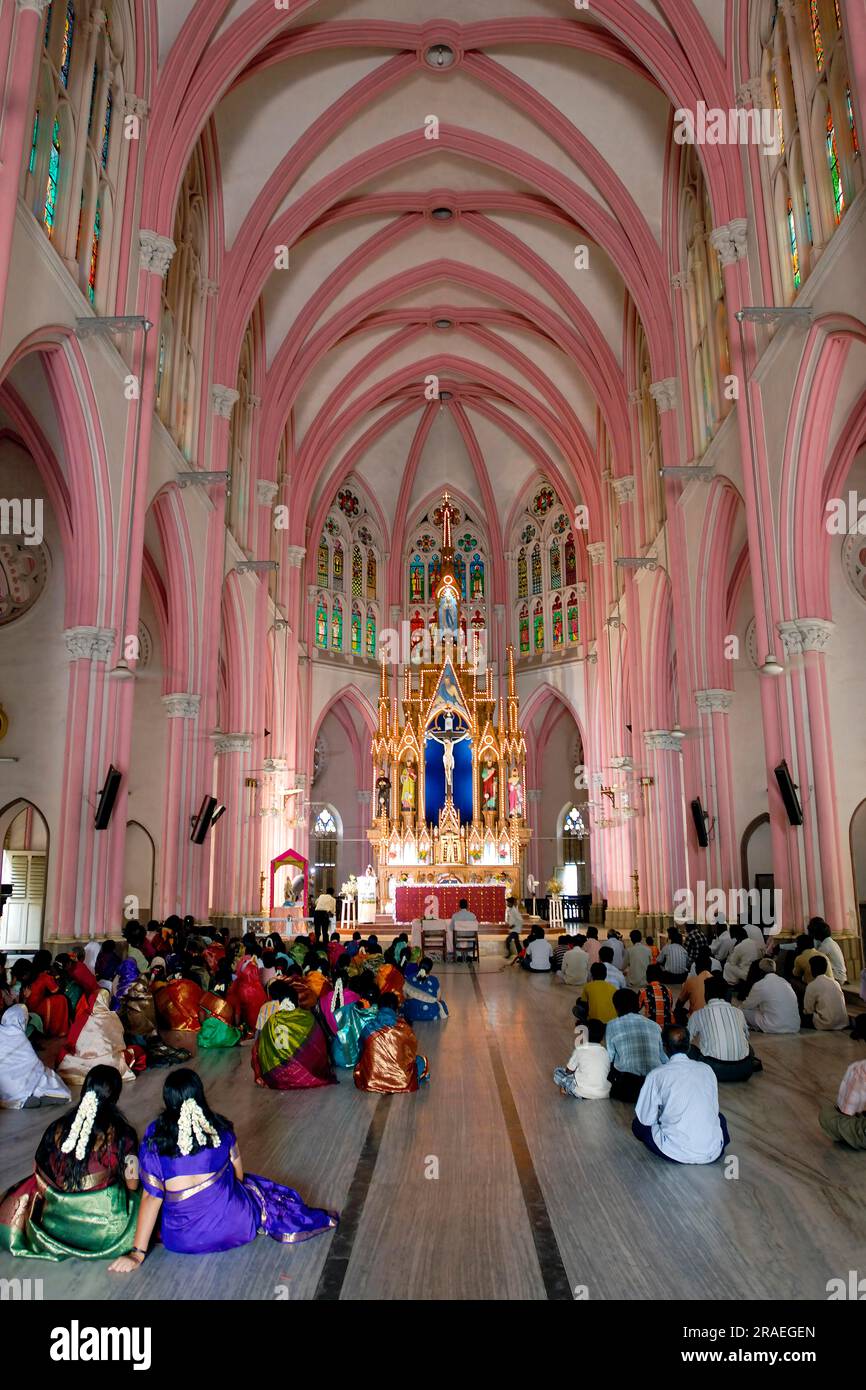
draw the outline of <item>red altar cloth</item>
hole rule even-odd
[[[460,900],[465,898],[471,911],[475,913],[480,923],[504,923],[505,915],[506,887],[502,885],[398,885],[395,890],[395,920],[399,923],[408,923],[417,918],[432,917],[447,920],[458,910]],[[430,903],[430,898],[436,898],[437,902]]]

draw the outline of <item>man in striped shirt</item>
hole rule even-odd
[[[754,1070],[762,1070],[762,1065],[755,1057],[749,1041],[749,1027],[742,1010],[736,1009],[724,999],[725,989],[724,981],[718,976],[712,976],[704,982],[705,1006],[689,1016],[688,1029],[691,1045],[689,1055],[692,1059],[705,1062],[715,1073],[718,1080],[729,1082],[748,1080]]]
[[[819,1112],[819,1123],[829,1138],[855,1149],[866,1150],[866,1060],[858,1060],[849,1066],[842,1081],[835,1106],[827,1105]]]

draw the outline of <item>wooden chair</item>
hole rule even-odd
[[[445,928],[421,928],[421,940],[422,956],[432,956],[438,953],[443,963],[447,961],[447,932]]]
[[[480,956],[478,930],[473,928],[461,928],[455,925],[454,932],[454,960],[473,961],[479,961]]]

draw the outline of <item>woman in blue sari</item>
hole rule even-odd
[[[448,1009],[440,995],[440,983],[437,977],[431,974],[433,963],[430,958],[425,957],[419,962],[406,964],[405,969],[403,1015],[409,1022],[426,1021],[437,1021],[448,1017]]]
[[[169,1074],[163,1090],[164,1111],[145,1133],[139,1156],[143,1195],[133,1248],[109,1267],[113,1273],[130,1273],[143,1263],[158,1219],[164,1248],[177,1253],[202,1254],[232,1249],[250,1242],[261,1232],[284,1244],[296,1243],[337,1227],[337,1214],[306,1206],[296,1191],[256,1174],[245,1174],[231,1123],[210,1109],[199,1074],[184,1068]]]

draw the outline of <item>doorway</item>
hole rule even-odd
[[[47,823],[38,808],[28,801],[21,799],[7,805],[0,813],[0,833],[2,837],[2,865],[0,879],[5,884],[12,886],[12,895],[8,898],[0,923],[0,949],[8,953],[31,953],[40,948],[42,942],[45,908],[49,835]]]

